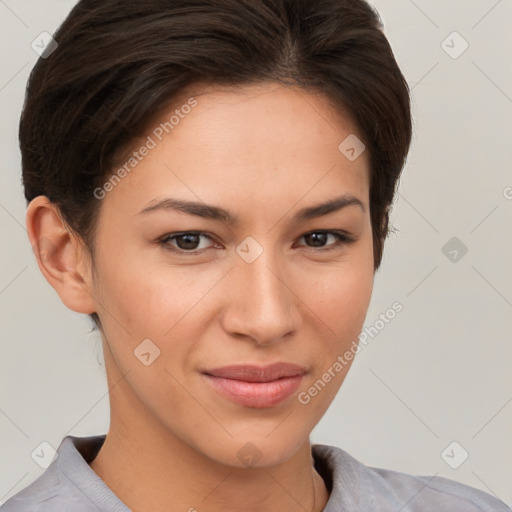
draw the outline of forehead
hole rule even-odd
[[[286,138],[291,145],[294,141],[288,137],[299,133],[309,132],[308,137],[302,139],[302,143],[318,144],[318,136],[325,137],[328,144],[330,135],[335,140],[343,134],[349,133],[356,134],[362,141],[364,137],[346,107],[330,98],[317,89],[305,89],[295,84],[286,84],[278,82],[269,82],[249,85],[193,84],[174,99],[172,108],[163,112],[154,124],[169,119],[169,112],[184,106],[193,97],[199,105],[193,109],[194,119],[200,123],[207,118],[209,123],[219,120],[219,126],[227,132],[228,124],[232,124],[231,134],[236,133],[238,128],[243,128],[239,134],[251,136],[258,132],[259,137],[267,134],[269,140],[276,140],[276,133],[282,136],[275,142],[283,142]],[[194,129],[198,128],[193,121],[189,121]],[[258,121],[263,128],[258,129]]]
[[[322,94],[310,92],[298,87],[272,83],[239,87],[194,85],[174,99],[172,107],[166,108],[150,125],[145,134],[134,146],[135,153],[144,146],[151,147],[122,180],[108,195],[108,202],[123,200],[136,207],[169,191],[185,194],[190,200],[238,200],[242,197],[258,201],[296,202],[302,196],[325,197],[335,187],[340,192],[358,194],[362,200],[367,199],[369,178],[368,155],[365,150],[356,160],[349,160],[339,148],[348,137],[363,138],[355,123]]]

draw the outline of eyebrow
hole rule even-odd
[[[237,215],[223,208],[201,202],[189,201],[181,200],[173,198],[166,198],[155,203],[150,202],[146,207],[142,209],[139,213],[144,215],[155,211],[168,210],[176,211],[222,222],[226,224],[233,225],[239,224],[240,219]],[[296,222],[301,222],[330,214],[350,206],[358,206],[363,212],[367,212],[365,206],[361,200],[350,194],[346,194],[321,203],[299,210],[292,219]]]

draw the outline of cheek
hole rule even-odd
[[[371,271],[366,271],[357,266],[349,265],[336,269],[332,269],[328,272],[313,273],[308,279],[303,281],[304,296],[307,296],[316,309],[324,315],[331,317],[335,323],[346,322],[359,314],[361,309],[365,310],[372,291],[373,281],[373,275]]]
[[[373,257],[371,243],[364,244],[364,249],[345,261],[337,270],[321,273],[317,273],[304,283],[304,293],[308,294],[307,289],[316,290],[313,294],[311,290],[307,299],[318,319],[316,323],[322,341],[317,345],[323,349],[317,351],[317,371],[321,374],[334,364],[339,356],[343,356],[346,351],[355,351],[358,343],[358,339],[364,324],[372,294],[374,274],[373,269]],[[336,373],[337,377],[324,397],[327,401],[332,399],[335,389],[339,388],[353,361],[344,361],[344,370]]]
[[[373,257],[371,243],[365,243],[361,250],[352,252],[347,258],[338,265],[318,269],[317,271],[305,273],[302,277],[301,291],[302,295],[318,316],[325,324],[328,332],[337,339],[346,339],[346,335],[352,333],[360,327],[364,321],[372,294],[374,274],[373,269]]]
[[[323,308],[319,310],[325,323],[330,327],[330,335],[325,337],[325,351],[322,358],[322,367],[326,368],[331,366],[336,360],[338,356],[342,356],[347,350],[357,346],[358,338],[363,326],[370,300],[373,281],[366,276],[359,276],[354,273],[339,279],[333,285],[330,296],[331,300],[326,302]],[[342,373],[343,379],[347,372],[351,363],[348,363]]]
[[[201,303],[208,293],[222,277],[224,269],[219,267],[178,264],[172,265],[165,262],[165,255],[158,255],[159,249],[151,250],[151,254],[141,254],[134,251],[129,251],[117,258],[111,257],[107,246],[103,253],[103,258],[98,266],[99,274],[98,300],[107,311],[107,316],[113,317],[129,332],[136,336],[161,338],[170,332],[176,326],[180,326],[182,320],[202,309],[195,307]]]

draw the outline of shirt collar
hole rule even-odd
[[[130,512],[130,510],[92,469],[89,464],[96,456],[105,441],[106,434],[86,437],[67,436],[63,439],[57,451],[57,461],[64,476],[75,486],[95,505],[101,510],[106,509],[113,512]],[[340,448],[319,444],[312,444],[312,452],[315,468],[324,480],[329,493],[329,498],[323,512],[336,512],[341,509],[347,512],[356,512],[358,507],[360,490],[359,485],[359,478],[360,464],[351,456]]]

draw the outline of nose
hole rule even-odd
[[[253,263],[248,263],[241,258],[237,259],[235,267],[230,273],[225,308],[222,320],[223,328],[232,336],[250,339],[260,345],[269,345],[289,337],[299,329],[301,320],[298,304],[299,300],[293,292],[294,287],[292,274],[283,261],[269,250],[265,250]]]

